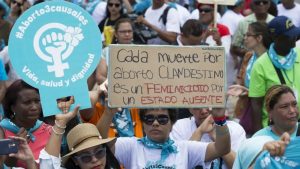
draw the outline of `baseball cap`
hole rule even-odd
[[[271,20],[268,25],[269,31],[271,34],[272,35],[283,35],[281,34],[291,37],[300,37],[300,28],[296,27],[293,23],[288,17],[284,16],[278,16]]]

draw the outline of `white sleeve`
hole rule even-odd
[[[197,9],[193,10],[190,16],[190,19],[197,19],[197,20],[201,17],[199,15],[199,11],[200,10]]]
[[[187,141],[188,151],[188,158],[189,162],[188,163],[189,167],[187,168],[192,168],[199,165],[204,166],[208,165],[205,162],[205,158],[207,147],[209,143],[194,141]]]
[[[230,134],[231,140],[231,149],[236,152],[243,141],[246,140],[246,135],[245,131],[241,125],[233,121],[228,121],[228,126]]]
[[[168,11],[167,20],[166,27],[166,31],[171,32],[180,33],[180,21],[179,17],[180,18],[177,10],[173,8],[172,8]]]
[[[115,145],[115,155],[117,159],[124,167],[129,166],[130,166],[131,162],[132,153],[134,150],[134,148],[137,143],[137,139],[134,137],[119,137],[116,142]]]
[[[107,3],[102,1],[100,2],[99,2],[92,14],[92,17],[96,23],[98,25],[100,22],[101,21],[105,18],[106,14],[106,7]]]
[[[42,169],[62,169],[61,166],[61,159],[60,157],[56,157],[49,154],[44,150],[46,149],[42,149],[41,153],[40,151],[39,160],[39,167]]]

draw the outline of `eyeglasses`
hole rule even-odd
[[[153,124],[156,119],[160,125],[164,125],[168,123],[169,122],[169,118],[168,115],[163,115],[163,114],[156,116],[149,114],[150,115],[145,115],[143,118],[143,122],[148,125],[152,125]]]
[[[76,155],[73,157],[79,160],[84,163],[88,163],[92,161],[93,157],[97,157],[95,158],[99,159],[103,158],[106,154],[106,149],[107,148],[103,147],[98,149],[93,153],[85,154],[87,153],[80,155]]]
[[[208,13],[213,11],[213,9],[211,8],[199,8],[198,11],[199,9],[199,13]]]
[[[120,34],[130,34],[134,31],[130,30],[122,30],[118,31]]]
[[[254,1],[254,4],[258,6],[259,5],[264,4],[262,5],[266,5],[270,2],[266,0],[262,0],[264,1]]]
[[[244,35],[247,37],[254,36],[258,36],[260,34],[252,34],[248,32]]]
[[[115,6],[116,8],[120,7],[120,4],[118,3],[108,3],[108,6],[111,7]]]
[[[15,4],[16,4],[20,7],[24,4],[19,2],[18,2],[15,0],[13,0],[12,3]]]

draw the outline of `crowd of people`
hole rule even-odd
[[[179,169],[218,169],[279,168],[300,168],[300,147],[299,108],[300,85],[297,72],[300,72],[300,4],[292,0],[237,0],[233,6],[218,5],[218,10],[215,16],[215,5],[185,0],[176,1],[166,0],[109,0],[105,1],[95,0],[76,0],[70,1],[85,9],[91,15],[102,34],[103,49],[101,59],[97,67],[88,80],[89,94],[92,108],[81,110],[77,104],[73,110],[69,109],[76,99],[72,96],[57,99],[57,107],[61,112],[54,116],[44,117],[40,101],[39,90],[29,85],[17,75],[10,61],[8,51],[9,34],[18,17],[33,5],[44,2],[43,0],[0,0],[0,143],[9,140],[18,145],[18,150],[12,153],[0,154],[0,168],[57,169],[63,168],[100,169],[154,169],[158,168]],[[107,83],[109,64],[109,44],[128,44],[192,46],[223,46],[225,50],[226,64],[226,94],[235,100],[232,108],[187,108],[183,109],[171,108],[150,108],[146,109],[130,108],[109,108],[107,102],[107,89],[111,86]]]

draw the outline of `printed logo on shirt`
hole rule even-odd
[[[48,116],[58,113],[56,99],[68,96],[74,96],[77,103],[80,103],[82,109],[91,107],[88,94],[87,79],[95,69],[100,59],[102,46],[101,39],[101,35],[99,30],[89,13],[80,7],[72,3],[64,1],[47,1],[32,7],[19,17],[10,34],[9,41],[9,53],[14,68],[24,81],[40,90],[41,100],[44,116]]]
[[[164,164],[162,164],[158,162],[147,162],[146,167],[142,168],[145,169],[176,169],[176,166],[175,165],[171,166],[167,166]]]

